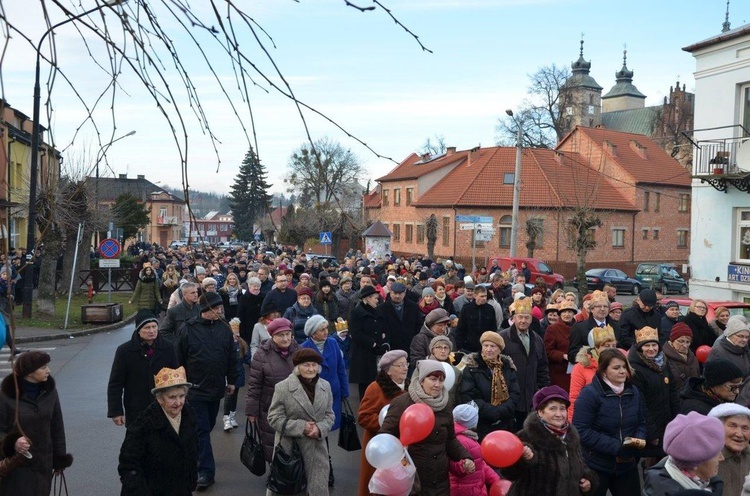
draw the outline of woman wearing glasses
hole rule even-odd
[[[687,313],[680,321],[684,322],[691,328],[693,335],[693,340],[690,349],[695,353],[698,347],[704,345],[713,346],[716,339],[716,335],[712,329],[706,318],[708,306],[704,300],[697,299],[692,301]]]

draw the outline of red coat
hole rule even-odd
[[[463,469],[461,461],[450,461],[450,492],[452,496],[488,496],[488,488],[500,479],[496,472],[483,460],[480,445],[476,440],[470,437],[465,434],[466,428],[454,422],[455,432],[459,441],[470,453],[475,463],[476,470],[471,474],[467,474]]]
[[[567,372],[569,361],[562,356],[567,354],[569,349],[569,338],[572,325],[567,324],[560,319],[558,322],[548,327],[544,335],[544,342],[549,364],[549,372],[551,384],[559,386],[568,391],[570,387],[570,376]]]

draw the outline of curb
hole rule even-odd
[[[19,344],[41,342],[69,338],[82,337],[122,328],[135,320],[136,313],[133,314],[119,322],[100,327],[71,331],[62,331],[49,334],[33,336],[17,336],[14,343]]]

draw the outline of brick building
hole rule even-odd
[[[584,208],[597,211],[603,225],[590,231],[598,246],[588,253],[588,264],[620,267],[631,273],[638,262],[655,260],[677,263],[679,268],[688,260],[690,219],[690,174],[647,136],[578,126],[562,140],[556,149],[524,149],[522,161],[518,246],[519,257],[527,255],[527,224],[535,226],[538,233],[533,256],[546,260],[558,271],[569,277],[574,273],[575,257],[568,222],[574,210]],[[492,147],[460,151],[450,146],[443,155],[436,157],[410,155],[387,175],[379,178],[380,204],[372,198],[366,198],[364,204],[370,218],[381,220],[393,233],[392,252],[402,255],[426,253],[426,221],[434,213],[438,221],[435,257],[453,256],[464,263],[471,259],[474,231],[461,229],[455,215],[492,216],[496,234],[490,242],[476,242],[477,264],[490,257],[509,255],[514,171],[516,148]]]
[[[234,222],[231,212],[222,214],[217,211],[211,211],[200,219],[195,219],[190,221],[190,239],[194,240],[203,239],[206,243],[213,244],[230,241],[232,238]]]

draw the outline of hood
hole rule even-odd
[[[598,366],[597,360],[593,357],[591,353],[594,349],[587,346],[583,346],[578,352],[576,356],[576,362],[587,368],[597,368]]]

